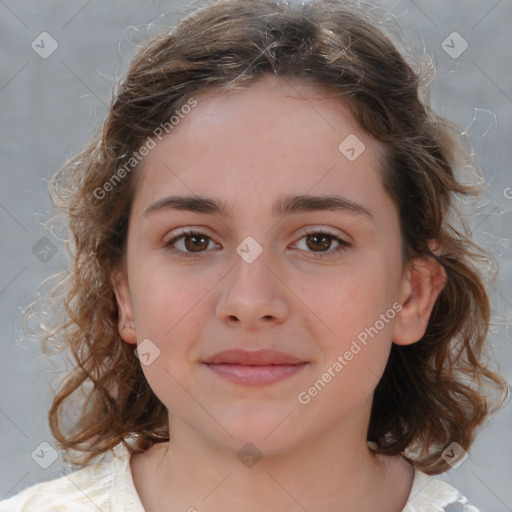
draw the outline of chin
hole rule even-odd
[[[268,411],[268,404],[265,411],[259,411],[253,406],[235,410],[231,408],[228,414],[217,418],[219,422],[229,433],[222,429],[222,439],[216,439],[219,443],[237,452],[248,443],[252,444],[265,456],[277,455],[293,447],[296,443],[300,443],[300,432],[295,422],[289,420],[294,415],[289,413],[294,409],[279,408],[279,411]],[[211,437],[212,431],[208,430],[207,436]]]

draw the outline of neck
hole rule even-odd
[[[247,512],[266,510],[285,512],[307,511],[316,512],[388,510],[382,497],[389,495],[390,490],[397,495],[397,489],[389,489],[391,483],[396,485],[396,470],[390,478],[389,461],[371,454],[366,445],[365,429],[354,430],[355,425],[320,432],[316,437],[304,440],[302,444],[286,451],[262,454],[253,447],[245,450],[230,449],[205,439],[185,424],[173,418],[171,443],[163,443],[152,448],[151,463],[138,473],[144,473],[146,479],[145,492],[138,492],[147,512],[199,511],[218,512],[239,508]],[[403,496],[410,487],[410,482],[402,482],[402,493],[389,503],[389,511],[400,511],[405,503]]]

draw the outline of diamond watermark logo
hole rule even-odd
[[[32,248],[32,252],[42,263],[46,263],[52,259],[58,251],[57,247],[48,237],[42,237]]]
[[[57,49],[59,45],[57,41],[47,32],[42,32],[32,41],[31,46],[32,48],[41,58],[46,59],[50,57]]]
[[[462,446],[456,442],[452,442],[442,453],[441,457],[454,469],[458,467],[468,458],[468,454],[466,450]]]
[[[58,458],[58,453],[47,441],[42,442],[35,448],[31,454],[31,457],[41,468],[46,469],[52,465]]]
[[[236,251],[239,255],[245,262],[250,263],[254,262],[261,254],[263,252],[263,248],[261,246],[253,237],[249,236],[244,239],[238,246],[236,249]]]
[[[262,454],[258,448],[251,442],[247,442],[237,453],[237,457],[246,467],[251,468],[257,464],[262,457]]]
[[[366,148],[363,142],[354,134],[350,134],[339,144],[338,149],[349,161],[354,161],[363,153]]]
[[[457,59],[466,51],[468,47],[468,43],[459,33],[454,31],[444,40],[441,44],[442,49],[453,59]]]
[[[140,343],[134,351],[135,355],[141,362],[145,366],[150,366],[160,355],[160,350],[155,343],[154,343],[149,339],[145,339]]]

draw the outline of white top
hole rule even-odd
[[[10,498],[0,502],[0,512],[145,512],[133,482],[130,464],[131,453],[121,444],[114,448],[114,456],[111,461],[98,463],[53,480],[33,485]],[[453,487],[416,469],[408,502],[402,512],[478,512],[477,508],[467,504],[467,499]]]

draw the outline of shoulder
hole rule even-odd
[[[115,507],[120,506],[119,511],[128,512],[143,512],[142,508],[134,487],[129,464],[130,454],[121,447],[117,447],[113,459],[109,462],[98,463],[53,480],[36,484],[8,499],[0,502],[0,512],[93,512],[117,512]]]
[[[467,498],[456,489],[447,483],[426,474],[418,470],[415,470],[413,483],[407,504],[401,512],[480,512],[477,508],[469,504]]]
[[[81,510],[85,511],[103,509],[105,503],[108,498],[110,473],[108,469],[110,464],[96,464],[53,480],[36,484],[22,491],[16,495],[0,503],[0,512],[25,512],[40,510],[51,512],[56,512],[76,510]]]

